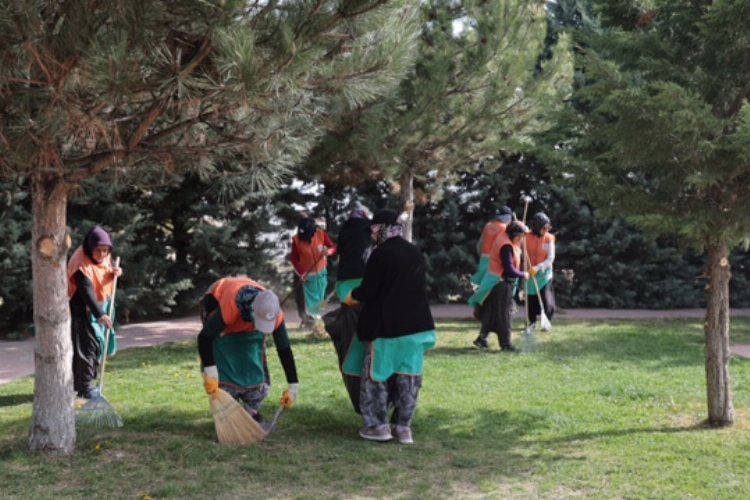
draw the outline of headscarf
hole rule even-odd
[[[356,203],[354,207],[350,213],[350,218],[370,219],[371,215],[370,210],[366,207],[360,203]]]
[[[253,304],[260,291],[259,289],[250,285],[248,285],[241,288],[238,292],[235,298],[235,301],[243,321],[254,323],[255,319],[254,314]]]
[[[376,212],[370,224],[379,226],[377,231],[375,245],[379,245],[391,238],[402,236],[403,231],[403,227],[398,221],[398,214],[394,211],[385,209]]]
[[[317,227],[314,218],[306,217],[299,222],[298,227],[298,234],[301,240],[308,242],[310,242],[315,232]]]
[[[99,226],[94,226],[86,235],[82,246],[85,255],[94,261],[93,252],[97,246],[108,246],[112,251],[112,241],[110,236],[104,229]]]
[[[551,226],[551,222],[549,218],[546,214],[542,212],[537,212],[533,217],[530,222],[530,228],[533,233],[537,236],[541,236],[541,232],[545,227],[548,228]]]

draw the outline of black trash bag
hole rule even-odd
[[[323,315],[323,320],[326,331],[331,336],[338,359],[339,368],[351,402],[356,413],[360,414],[360,377],[346,374],[342,370],[343,363],[348,353],[353,339],[356,335],[356,330],[359,313],[359,307],[350,307],[346,305],[341,305],[340,307]]]

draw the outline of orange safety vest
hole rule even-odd
[[[293,244],[297,250],[300,259],[301,273],[318,273],[327,267],[327,257],[328,250],[325,244],[325,238],[324,233],[320,230],[316,230],[310,242],[303,241],[298,235],[293,235]]]
[[[77,248],[69,260],[67,268],[68,290],[68,296],[70,300],[78,289],[73,275],[80,270],[92,283],[97,301],[102,304],[111,297],[114,287],[114,273],[111,272],[111,254],[107,255],[103,260],[101,264],[97,264],[85,254],[82,246]]]
[[[555,236],[547,232],[544,236],[540,237],[532,233],[528,233],[526,237],[526,250],[528,254],[528,260],[530,265],[533,266],[546,260],[549,255],[550,244],[555,243]]]
[[[497,220],[494,220],[487,223],[484,227],[481,236],[481,246],[480,251],[481,255],[489,255],[492,249],[493,244],[498,235],[504,233],[506,230],[507,224],[504,223]]]
[[[266,290],[263,286],[251,279],[246,277],[230,277],[220,279],[210,286],[209,292],[218,302],[223,321],[226,326],[223,333],[227,334],[243,332],[252,332],[256,330],[254,323],[250,322],[244,321],[236,301],[237,295],[241,288],[247,286],[251,286],[260,290]],[[284,320],[283,310],[279,312],[274,329],[278,328]]]
[[[504,269],[501,258],[500,253],[501,248],[507,245],[511,245],[513,252],[513,263],[516,268],[519,269],[521,260],[520,261],[521,252],[520,245],[514,244],[505,232],[499,235],[494,241],[489,255],[490,259],[488,268],[488,272],[493,274],[502,278],[504,275]]]

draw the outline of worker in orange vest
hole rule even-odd
[[[530,273],[535,277],[528,282],[528,318],[529,326],[533,328],[537,319],[541,314],[542,310],[538,296],[539,296],[544,307],[544,312],[550,321],[555,312],[556,304],[553,286],[553,264],[555,259],[556,245],[556,237],[550,233],[551,227],[551,221],[545,213],[539,212],[534,215],[529,223],[531,231],[527,236],[525,242],[528,262],[530,267]]]
[[[477,244],[477,250],[479,254],[479,261],[476,273],[471,277],[471,284],[480,285],[489,265],[490,253],[493,244],[497,236],[505,232],[507,226],[513,219],[513,212],[509,207],[503,206],[497,212],[493,220],[486,223],[483,229],[479,240]]]

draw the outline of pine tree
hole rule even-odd
[[[248,3],[242,0],[186,0],[179,2],[144,0],[115,0],[104,2],[73,0],[62,2],[3,2],[0,8],[0,166],[2,174],[29,178],[33,219],[31,249],[34,297],[34,320],[37,331],[34,413],[29,442],[31,450],[65,454],[73,452],[75,441],[70,363],[69,316],[64,262],[72,242],[66,231],[66,207],[71,193],[85,180],[108,171],[117,176],[136,180],[165,179],[178,172],[196,172],[227,192],[270,189],[306,155],[335,115],[384,94],[400,81],[410,60],[414,27],[413,2],[406,0],[333,0]]]
[[[600,32],[579,33],[581,50],[578,63],[583,77],[574,99],[577,121],[568,122],[570,133],[565,148],[574,154],[579,176],[588,182],[593,200],[627,214],[639,228],[677,239],[683,247],[691,247],[706,253],[706,319],[705,324],[708,421],[713,426],[731,425],[735,420],[729,371],[729,284],[731,276],[730,249],[750,241],[746,220],[750,202],[750,160],[747,153],[750,149],[750,66],[747,62],[750,51],[750,2],[715,2],[670,0],[656,1],[652,10],[641,10],[638,2],[615,2],[596,2],[603,23]]]
[[[503,150],[519,151],[528,141],[531,133],[547,126],[547,117],[552,109],[561,104],[561,89],[568,89],[570,70],[565,37],[561,39],[552,57],[540,62],[547,32],[546,14],[543,3],[518,0],[495,2],[480,0],[430,0],[421,2],[422,24],[418,58],[412,71],[392,96],[371,106],[354,111],[343,128],[330,135],[310,161],[338,173],[339,165],[344,164],[366,176],[377,176],[393,183],[411,218],[415,199],[429,200],[429,191],[439,192],[441,183],[451,180],[450,172],[459,166],[465,166]],[[407,238],[411,233],[410,220],[407,226]]]

